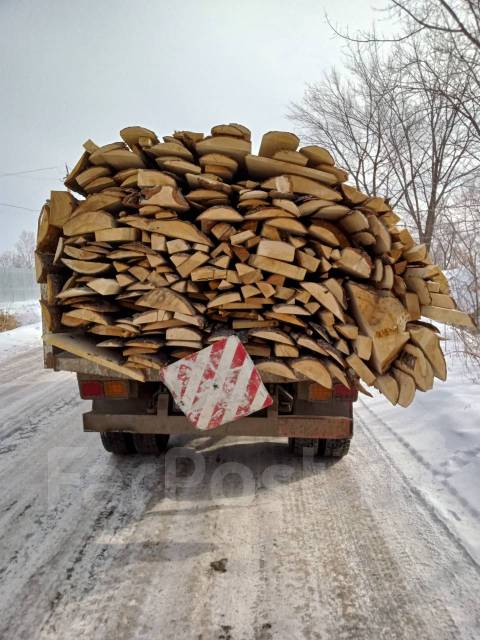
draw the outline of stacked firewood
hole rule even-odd
[[[122,141],[100,147],[88,140],[83,154],[64,182],[69,191],[54,191],[42,209],[38,224],[37,271],[39,281],[46,283],[42,307],[48,332],[69,332],[78,338],[89,334],[99,349],[119,354],[119,361],[133,371],[158,369],[234,332],[241,338],[263,376],[285,381],[309,379],[329,388],[336,382],[349,386],[375,385],[392,403],[408,406],[417,390],[431,389],[434,377],[445,380],[446,368],[436,327],[419,318],[472,327],[471,317],[456,309],[445,277],[431,259],[425,246],[417,244],[384,198],[367,196],[345,182],[349,178],[326,149],[314,145],[298,149],[299,137],[289,132],[269,132],[263,136],[258,155],[252,155],[250,131],[242,125],[232,124],[213,126],[210,136],[182,130],[159,140],[154,132],[141,127],[127,127],[120,132]]]

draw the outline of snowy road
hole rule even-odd
[[[188,447],[194,462],[174,460],[175,450],[162,459],[114,459],[101,449],[98,435],[82,433],[81,414],[89,405],[78,398],[74,376],[43,371],[40,348],[28,345],[3,360],[0,372],[0,400],[2,411],[0,458],[0,637],[5,640],[67,639],[194,639],[198,640],[405,639],[478,639],[480,626],[480,569],[459,538],[447,527],[395,458],[394,465],[384,441],[389,427],[360,404],[352,453],[337,464],[292,459],[283,443],[201,437],[177,439],[171,444]],[[241,476],[228,476],[221,496],[219,473],[240,472]],[[191,476],[196,461],[198,472],[201,459],[206,463],[202,477]]]

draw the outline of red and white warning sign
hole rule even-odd
[[[171,393],[175,402],[192,424],[199,430],[208,430],[249,415],[272,404],[272,399],[264,385],[259,374],[245,348],[237,337],[231,336],[217,341],[210,346],[180,360],[162,369],[162,380]]]

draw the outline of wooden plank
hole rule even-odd
[[[290,244],[286,242],[266,240],[261,240],[257,247],[257,255],[280,260],[287,262],[293,262],[295,258],[295,248]]]
[[[288,278],[296,280],[303,280],[306,275],[306,269],[278,260],[256,255],[251,255],[249,259],[249,265],[270,273],[282,275]]]
[[[43,339],[44,343],[54,346],[64,351],[71,353],[133,379],[143,382],[145,378],[144,374],[139,371],[134,371],[122,364],[121,365],[122,358],[117,352],[109,351],[106,352],[97,346],[94,341],[82,335],[65,333],[48,333],[43,335]]]

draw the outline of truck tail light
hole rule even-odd
[[[317,383],[311,383],[308,388],[308,401],[321,401],[330,400],[333,394],[331,389],[326,388],[321,385]]]
[[[334,384],[333,389],[333,395],[338,398],[349,399],[353,402],[357,400],[358,394],[357,389],[353,387],[349,388],[341,384]]]
[[[129,384],[127,381],[117,380],[109,380],[104,382],[104,392],[105,396],[113,398],[129,398]]]
[[[103,383],[97,380],[90,381],[80,381],[80,394],[83,399],[91,399],[100,397],[104,396],[104,390]]]

